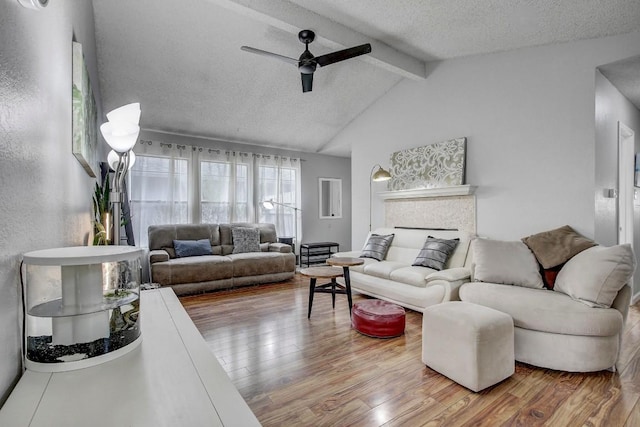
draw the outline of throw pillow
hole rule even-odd
[[[594,241],[583,236],[573,230],[570,226],[567,225],[556,229],[540,233],[523,238],[522,240],[531,250],[544,269],[549,269],[565,263],[574,256],[584,250],[597,245]]]
[[[474,280],[499,284],[504,284],[543,289],[543,283],[535,256],[522,241],[503,241],[478,238],[471,242],[474,260]]]
[[[459,242],[459,238],[448,240],[428,236],[420,252],[411,266],[421,266],[431,268],[440,271],[444,269],[445,265]]]
[[[207,255],[212,255],[212,249],[210,241],[207,239],[202,239],[198,240],[173,240],[173,245],[175,250],[175,254],[176,258],[185,257]]]
[[[370,235],[359,257],[368,258],[372,258],[381,261],[385,258],[395,234],[384,235],[370,234]]]
[[[260,232],[257,228],[235,227],[232,230],[233,254],[251,252],[260,252]]]
[[[561,264],[561,265],[553,267],[549,269],[545,269],[540,266],[541,274],[544,284],[547,289],[553,290],[554,288],[556,279],[559,272],[565,264]]]
[[[619,291],[631,278],[636,267],[633,251],[629,244],[608,247],[598,246],[583,251],[568,261],[559,273],[556,280],[555,289],[570,296],[575,299],[592,307],[601,307],[606,308],[610,307]]]

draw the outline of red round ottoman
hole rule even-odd
[[[386,301],[374,299],[355,302],[352,308],[352,325],[355,330],[365,335],[377,338],[388,338],[400,336],[404,333],[405,325],[405,311],[403,307]]]

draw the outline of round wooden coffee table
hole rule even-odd
[[[349,267],[363,264],[364,262],[363,258],[343,257],[331,257],[326,260],[327,264],[334,266],[339,266],[343,267],[343,274],[345,283],[346,293],[347,294],[350,313],[351,315],[352,305],[352,296],[350,280],[350,276]]]
[[[346,290],[342,289],[341,285],[336,282],[336,278],[342,276],[343,272],[338,268],[327,266],[322,267],[310,267],[299,270],[299,273],[310,278],[309,298],[308,309],[308,318],[310,318],[314,294],[315,292],[332,293],[332,305],[335,310],[335,294],[345,294]],[[318,278],[325,279],[331,279],[331,282],[317,286],[316,283]]]

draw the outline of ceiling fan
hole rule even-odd
[[[371,52],[371,46],[369,43],[357,46],[315,57],[308,49],[309,43],[313,42],[315,38],[315,33],[311,30],[301,30],[298,35],[299,40],[305,44],[305,50],[298,59],[293,58],[258,49],[247,46],[242,46],[241,49],[248,52],[277,59],[297,66],[301,74],[302,86],[303,92],[308,92],[312,90],[313,74],[318,66],[322,67]]]

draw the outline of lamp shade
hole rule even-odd
[[[114,122],[127,122],[133,124],[138,125],[139,123],[141,112],[139,103],[131,103],[115,109],[110,112],[106,114],[108,120]]]
[[[101,132],[105,140],[114,151],[122,153],[131,150],[137,141],[140,129],[138,125],[132,123],[120,121],[110,121],[102,124],[100,127]]]
[[[372,175],[372,180],[377,182],[380,181],[386,181],[391,179],[391,174],[380,166],[378,166],[378,170],[375,171]]]
[[[107,161],[110,167],[115,171],[117,168],[118,163],[120,158],[117,152],[113,150],[111,150],[108,154]],[[127,152],[130,159],[129,160],[129,164],[128,169],[131,169],[135,163],[136,159],[136,154],[132,151]]]
[[[274,205],[272,200],[266,200],[262,202],[263,207],[266,209],[270,210],[274,208]]]

